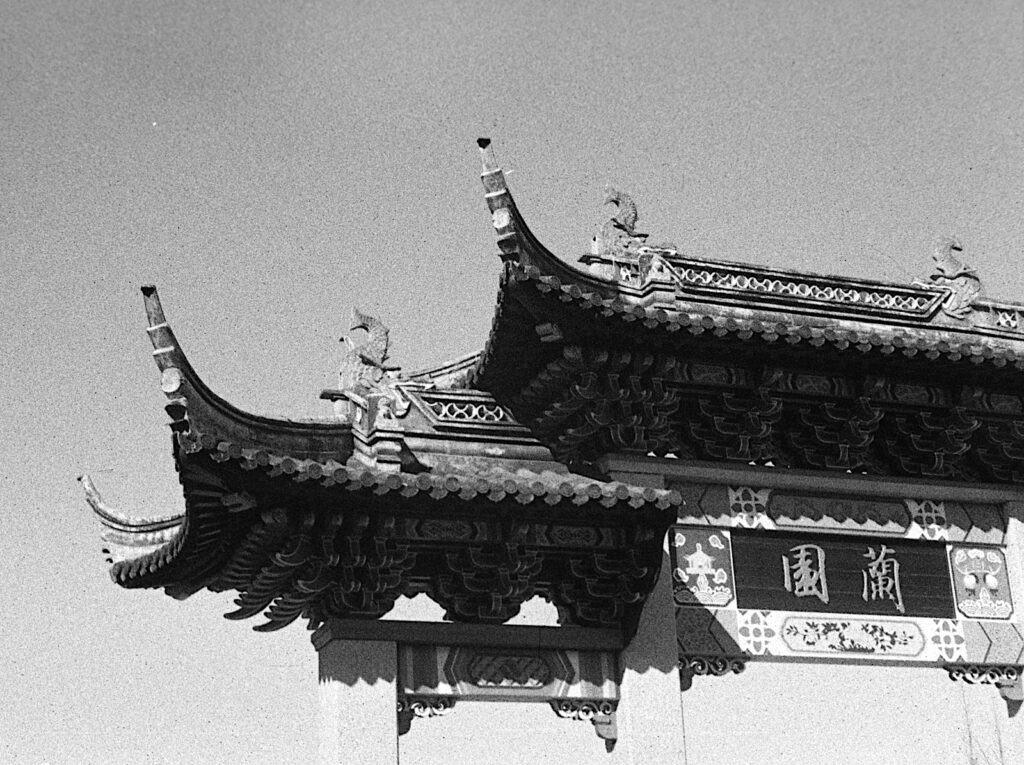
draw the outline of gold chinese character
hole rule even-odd
[[[894,551],[883,544],[877,552],[869,546],[864,556],[871,561],[866,568],[862,570],[863,582],[863,598],[865,602],[887,599],[893,602],[900,613],[905,613],[900,584],[900,562],[894,557],[890,557]]]
[[[797,597],[816,596],[826,605],[829,601],[825,569],[825,551],[816,545],[805,544],[794,547],[786,554],[782,556],[785,589]]]

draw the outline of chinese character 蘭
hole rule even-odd
[[[900,584],[900,563],[895,557],[891,557],[893,550],[882,544],[877,552],[870,546],[864,556],[871,561],[862,571],[863,579],[863,598],[865,602],[887,599],[893,602],[900,613],[905,613]]]
[[[805,544],[791,548],[789,553],[782,555],[785,589],[797,597],[816,596],[826,605],[829,600],[825,570],[825,551],[816,545]]]

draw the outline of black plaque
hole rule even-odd
[[[739,608],[917,617],[956,618],[945,545],[936,542],[895,540],[872,537],[848,537],[733,530],[731,537],[737,604]]]

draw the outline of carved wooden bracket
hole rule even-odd
[[[690,689],[694,676],[713,676],[720,677],[725,675],[742,673],[746,669],[747,656],[720,656],[710,655],[706,656],[688,655],[681,655],[680,660],[680,689],[684,691]]]
[[[1017,665],[954,664],[945,666],[951,680],[965,682],[971,684],[988,684],[996,686],[1006,703],[1011,716],[1015,715],[1024,701],[1024,667]]]
[[[560,718],[582,721],[590,721],[594,726],[597,736],[604,740],[614,742],[617,738],[617,726],[616,715],[617,701],[599,701],[567,700],[561,699],[550,701],[551,707]]]
[[[455,699],[450,697],[422,695],[402,695],[397,698],[398,729],[399,735],[403,735],[410,730],[412,718],[431,718],[447,714],[455,706]]]

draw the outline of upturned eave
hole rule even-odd
[[[960,247],[951,239],[935,252],[936,272],[928,281],[905,285],[804,273],[683,256],[672,244],[648,247],[637,237],[603,228],[583,269],[565,263],[540,243],[523,220],[487,140],[481,139],[484,188],[503,264],[495,315],[486,344],[466,384],[490,392],[566,464],[586,466],[613,452],[838,472],[977,482],[1024,483],[1024,305],[984,300],[976,274],[953,257]]]
[[[183,488],[185,512],[151,519],[106,506],[88,477],[83,479],[88,501],[105,527],[114,581],[128,588],[163,587],[171,596],[186,597],[201,589],[238,591],[237,607],[227,618],[244,619],[263,614],[266,620],[257,630],[278,629],[303,616],[314,628],[328,619],[376,619],[389,611],[398,597],[425,593],[443,606],[450,620],[496,624],[507,622],[535,594],[555,602],[566,624],[631,632],[660,567],[662,536],[683,502],[678,492],[610,481],[572,473],[485,392],[437,387],[436,380],[460,373],[469,358],[427,373],[397,378],[383,388],[339,391],[350,408],[349,416],[306,422],[269,418],[243,412],[212,393],[193,370],[167,322],[154,288],[144,289],[149,327],[173,431],[173,457]]]
[[[977,298],[956,317],[947,312],[951,294],[949,286],[919,282],[909,285],[793,271],[719,260],[688,258],[673,250],[650,249],[657,266],[644,278],[626,272],[610,278],[608,258],[584,256],[581,260],[592,267],[581,268],[561,260],[537,239],[520,213],[487,139],[481,139],[482,179],[504,267],[498,312],[483,354],[468,378],[469,385],[490,389],[492,380],[505,374],[502,364],[493,364],[508,346],[529,338],[534,344],[559,341],[554,334],[579,324],[614,338],[616,326],[628,328],[631,346],[664,345],[666,334],[730,337],[752,343],[773,343],[781,339],[788,345],[846,353],[869,352],[885,356],[929,358],[937,367],[964,359],[976,364],[1024,369],[1024,305]],[[501,315],[513,301],[528,306],[529,332],[512,325],[525,317],[509,310],[510,319]]]

